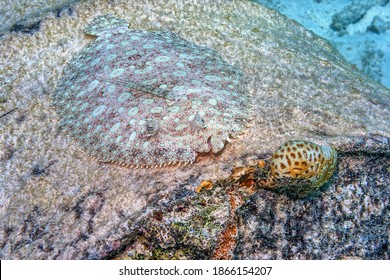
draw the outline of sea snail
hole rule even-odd
[[[318,145],[310,141],[298,140],[291,140],[281,145],[274,154],[270,163],[270,168],[268,176],[259,182],[260,187],[271,188],[280,187],[284,187],[288,192],[292,193],[296,196],[302,197],[316,191],[327,182],[335,170],[337,162],[337,153],[334,147],[322,145]]]

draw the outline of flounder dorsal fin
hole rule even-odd
[[[87,34],[95,36],[98,36],[104,32],[110,30],[123,27],[127,28],[128,27],[128,23],[123,19],[119,18],[114,15],[110,14],[103,14],[105,15],[100,15],[96,17],[90,22],[89,23],[84,30]]]

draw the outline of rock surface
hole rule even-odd
[[[341,56],[324,41],[299,25],[257,4],[244,1],[187,1],[145,1],[130,4],[126,1],[95,1],[73,5],[73,15],[66,14],[59,18],[48,16],[42,24],[40,31],[31,35],[10,33],[3,36],[0,48],[2,67],[0,74],[0,257],[4,259],[95,259],[116,257],[147,258],[212,258],[221,238],[232,225],[236,225],[238,240],[230,255],[234,258],[341,258],[353,256],[370,259],[388,259],[389,140],[390,134],[389,90],[369,79],[344,61]],[[154,169],[126,169],[115,165],[101,164],[87,157],[58,128],[56,115],[51,106],[50,94],[66,62],[90,40],[82,31],[90,18],[103,13],[111,13],[127,20],[133,29],[158,30],[167,29],[192,42],[216,49],[228,62],[240,66],[252,79],[249,85],[254,92],[254,119],[248,131],[218,154],[202,156],[191,166]],[[248,201],[231,216],[231,204],[223,184],[208,191],[194,192],[201,181],[227,178],[234,165],[247,165],[270,154],[283,142],[291,139],[305,139],[321,144],[332,144],[345,156],[341,158],[338,173],[319,197],[302,200],[292,200],[285,195],[263,190],[250,197],[243,196]]]
[[[4,0],[0,2],[0,9],[1,13],[0,18],[0,36],[9,31],[25,33],[33,33],[38,31],[41,24],[42,20],[46,13],[53,12],[55,16],[59,17],[64,13],[72,14],[71,4],[80,0],[33,0],[35,1],[25,0],[14,1],[10,0]]]
[[[321,197],[297,201],[282,199],[278,196],[265,191],[259,192],[238,211],[240,237],[233,256],[237,259],[343,259],[347,258],[372,259],[389,259],[388,241],[389,219],[389,187],[390,181],[388,176],[389,158],[382,155],[370,155],[342,154],[339,161],[339,170],[337,175]]]

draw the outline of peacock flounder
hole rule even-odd
[[[198,153],[218,153],[224,148],[226,141],[237,136],[243,132],[250,118],[250,95],[244,73],[238,68],[229,64],[214,50],[194,44],[181,38],[169,31],[153,32],[130,30],[126,22],[112,15],[105,15],[96,17],[85,29],[86,33],[98,37],[69,62],[53,94],[53,104],[60,118],[60,126],[91,156],[103,162],[110,162],[128,166],[145,167],[194,162]]]

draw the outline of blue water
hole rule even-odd
[[[346,60],[360,69],[375,80],[390,88],[390,0],[277,0],[255,0],[255,1],[275,10],[296,21],[320,36],[326,39],[344,56]]]

